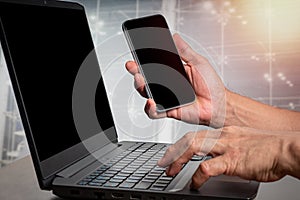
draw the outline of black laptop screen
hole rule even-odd
[[[100,123],[102,130],[97,126],[86,125],[86,133],[79,135],[74,122],[72,106],[72,102],[74,83],[80,67],[85,61],[88,55],[90,60],[87,65],[94,70],[94,75],[100,76],[100,71],[95,53],[93,53],[94,48],[91,36],[86,19],[84,10],[68,9],[57,7],[18,5],[2,4],[0,10],[0,15],[4,32],[9,49],[14,71],[18,84],[33,138],[40,161],[45,160],[79,143],[83,140],[89,138],[102,131],[114,126],[110,109],[102,79],[100,80],[98,85],[95,105],[97,117]],[[81,98],[85,98],[84,94]]]

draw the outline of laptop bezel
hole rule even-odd
[[[51,183],[55,176],[55,174],[76,162],[77,161],[89,155],[91,151],[95,151],[103,146],[99,145],[95,145],[95,141],[100,141],[104,134],[100,133],[89,139],[73,146],[43,161],[39,160],[37,149],[34,141],[34,137],[31,130],[27,114],[26,113],[26,109],[24,105],[20,89],[14,69],[14,65],[7,42],[4,29],[0,15],[0,40],[12,84],[17,105],[18,105],[19,111],[23,126],[29,146],[34,166],[38,180],[40,188],[50,190],[52,189]],[[0,0],[0,4],[5,3],[23,5],[27,5],[53,7],[57,7],[71,9],[75,9],[85,11],[84,7],[80,4],[76,2],[52,1],[28,0],[24,1],[18,0]],[[109,131],[115,134],[107,134],[108,138],[111,142],[117,142],[118,140],[116,132],[115,127],[111,127],[114,129]],[[87,151],[86,145],[90,146]],[[89,24],[85,14],[85,18],[88,24]]]

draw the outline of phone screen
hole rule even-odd
[[[179,56],[166,22],[162,15],[154,15],[146,17],[130,20],[123,23],[123,30],[134,58],[138,64],[141,72],[145,78],[148,97],[154,99],[157,105],[157,111],[164,111],[191,103],[195,100],[195,95],[187,76],[182,62]]]

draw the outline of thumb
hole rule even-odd
[[[192,64],[196,65],[197,64],[197,60],[198,54],[182,39],[179,34],[177,34],[177,33],[173,35],[173,37],[176,47],[178,51],[179,55],[183,61],[184,60],[187,64]]]
[[[197,189],[205,183],[211,176],[215,176],[223,174],[227,169],[227,164],[226,164],[224,155],[222,155],[203,162],[202,162],[197,170],[194,174],[192,178],[192,182],[190,187],[193,189]]]

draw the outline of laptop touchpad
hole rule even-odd
[[[229,182],[244,183],[250,183],[250,181],[248,180],[243,179],[236,176],[230,176],[222,175],[218,175],[220,176],[213,177],[212,180],[214,181]]]

